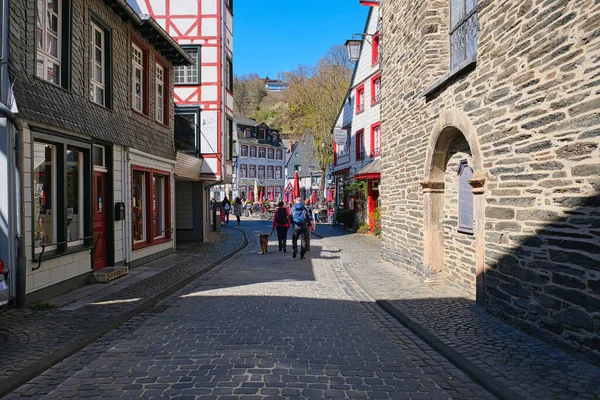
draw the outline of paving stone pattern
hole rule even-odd
[[[94,334],[102,327],[134,309],[140,301],[149,299],[158,295],[170,287],[199,272],[241,247],[244,241],[242,233],[235,230],[226,230],[220,233],[211,234],[208,242],[188,247],[182,251],[149,263],[156,266],[164,266],[165,270],[143,281],[139,282],[120,291],[103,297],[99,302],[106,302],[131,299],[141,299],[137,301],[104,305],[89,305],[73,311],[68,311],[58,308],[44,311],[24,310],[7,310],[0,313],[0,393],[4,391],[5,385],[10,385],[15,375],[24,373],[23,371],[34,366],[57,351],[68,347]]]
[[[410,399],[489,399],[493,398],[459,370],[378,307],[349,276],[336,249],[328,245],[328,241],[314,237],[306,260],[293,259],[290,253],[272,252],[276,245],[272,237],[269,255],[259,254],[258,233],[268,228],[269,221],[249,221],[241,227],[247,234],[250,244],[247,249],[155,306],[20,388],[6,398],[97,398],[196,399],[302,399],[335,398]]]
[[[328,237],[331,245],[339,249],[344,266],[368,293],[378,300],[391,300],[393,305],[403,314],[424,328],[513,391],[531,399],[549,399],[600,398],[600,368],[555,348],[495,318],[478,307],[464,293],[447,286],[427,287],[414,275],[388,263],[380,262],[379,240],[372,237],[360,235],[349,235],[331,226],[319,225],[316,232]]]

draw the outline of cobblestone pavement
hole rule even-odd
[[[275,238],[271,238],[270,254],[259,254],[258,233],[270,232],[270,224],[262,221],[244,221],[242,228],[247,234],[250,244],[248,248],[184,288],[21,387],[6,398],[135,398],[158,399],[314,399],[318,398],[397,399],[492,399],[490,395],[463,373],[381,309],[359,288],[346,272],[339,254],[328,242],[314,237],[306,260],[293,259],[290,253],[274,252]]]
[[[376,300],[388,300],[394,308],[459,353],[477,367],[514,392],[531,399],[547,399],[600,398],[600,368],[555,348],[495,318],[474,305],[474,301],[455,289],[444,286],[429,288],[422,284],[416,276],[388,263],[381,262],[378,239],[362,235],[350,235],[337,228],[325,225],[319,225],[316,232],[328,238],[328,243],[339,250],[344,267],[359,284]]]
[[[125,321],[135,314],[140,304],[159,300],[161,293],[210,267],[214,263],[242,247],[244,240],[242,233],[235,230],[226,230],[221,233],[211,233],[208,243],[185,247],[186,249],[155,261],[149,264],[165,269],[151,277],[121,290],[103,297],[99,302],[74,310],[68,310],[57,308],[42,311],[10,309],[0,313],[0,395],[20,382],[26,382],[31,376],[56,362],[87,344],[119,322]]]

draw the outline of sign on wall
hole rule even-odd
[[[348,132],[346,129],[334,129],[333,132],[334,140],[338,146],[344,146],[346,143]]]

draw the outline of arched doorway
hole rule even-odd
[[[466,114],[456,110],[446,110],[440,117],[434,128],[429,144],[426,161],[425,178],[422,183],[424,204],[424,264],[428,273],[445,275],[447,280],[469,292],[474,293],[478,304],[485,304],[484,269],[484,179],[482,159],[475,131]]]

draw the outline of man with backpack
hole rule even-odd
[[[301,197],[296,197],[294,205],[291,210],[290,217],[290,221],[293,227],[292,246],[293,244],[293,258],[296,258],[297,254],[297,242],[300,237],[301,241],[300,246],[300,259],[304,259],[306,251],[306,244],[308,236],[308,229],[314,230],[314,226],[312,223],[312,216],[303,203]]]
[[[279,251],[286,252],[286,247],[287,233],[290,226],[290,213],[284,202],[280,201],[278,204],[278,208],[274,214],[273,227],[274,231],[276,228],[278,239],[279,247]]]

